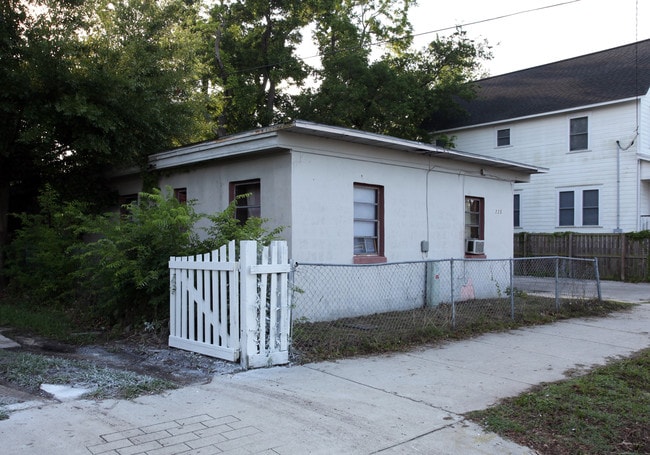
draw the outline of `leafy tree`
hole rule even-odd
[[[210,67],[204,76],[204,92],[212,88],[218,92],[222,100],[215,113],[218,124],[217,134],[222,135],[267,125],[283,120],[287,106],[291,104],[290,96],[280,86],[287,81],[300,85],[308,75],[306,65],[296,57],[295,50],[302,40],[301,29],[311,21],[315,13],[318,2],[313,0],[258,0],[236,1],[222,0],[211,8],[209,20],[198,28],[204,38],[204,56]]]
[[[405,1],[398,7],[399,2],[388,0],[370,2],[347,0],[343,2],[345,14],[336,14],[326,18],[315,33],[322,57],[322,68],[318,72],[319,85],[303,91],[296,101],[296,117],[410,139],[430,142],[429,133],[442,117],[458,114],[457,97],[468,99],[475,94],[470,82],[480,73],[480,62],[491,57],[487,43],[472,41],[461,28],[449,37],[436,38],[424,50],[410,51],[411,42],[410,27],[406,17],[411,2]],[[372,61],[371,43],[387,43],[386,52],[378,59]]]
[[[157,2],[93,0],[8,0],[0,5],[0,84],[7,88],[0,95],[0,248],[7,241],[7,214],[10,209],[10,196],[14,197],[13,211],[25,210],[36,189],[49,182],[68,199],[87,199],[100,205],[108,193],[103,183],[106,170],[116,166],[138,165],[144,168],[148,154],[199,138],[207,129],[195,98],[196,58],[187,22],[196,12],[189,1],[167,0]]]
[[[235,201],[223,212],[208,216],[195,211],[193,202],[181,203],[175,198],[171,188],[139,193],[139,199],[123,207],[123,215],[112,213],[97,215],[87,212],[87,205],[77,202],[62,202],[60,196],[50,187],[39,198],[41,209],[38,214],[20,214],[22,224],[9,250],[6,272],[10,279],[10,289],[14,295],[30,301],[62,306],[67,309],[81,310],[116,321],[129,323],[165,319],[167,315],[169,296],[169,257],[204,253],[217,248],[231,240],[257,240],[265,245],[278,236],[282,229],[267,230],[264,226],[265,220],[251,216],[242,226],[234,217]],[[197,223],[205,218],[209,221],[204,238],[200,240],[196,228]]]

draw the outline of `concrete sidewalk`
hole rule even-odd
[[[142,397],[135,400],[70,401],[14,412],[8,420],[0,421],[1,451],[10,454],[157,454],[391,454],[531,454],[531,450],[502,439],[465,420],[462,414],[470,410],[486,408],[503,397],[514,396],[536,384],[563,379],[567,370],[587,368],[650,346],[650,304],[642,304],[629,311],[605,318],[577,319],[502,333],[485,335],[432,348],[423,348],[407,353],[257,370],[231,375],[216,376],[210,384],[188,387],[157,396]]]

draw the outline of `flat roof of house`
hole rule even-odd
[[[535,67],[517,71],[476,81],[477,91],[477,99],[458,102],[467,113],[455,119],[450,119],[441,131],[514,119],[622,101],[633,100],[637,97],[646,95],[650,86],[650,39]]]
[[[284,133],[305,135],[332,139],[419,154],[504,169],[527,174],[534,174],[547,171],[544,168],[482,155],[443,148],[435,145],[347,128],[326,125],[299,120],[290,123],[275,125],[222,137],[217,139],[181,147],[151,155],[149,159],[150,166],[156,169],[163,169],[199,163],[204,161],[236,156],[269,150],[288,149],[277,138]]]

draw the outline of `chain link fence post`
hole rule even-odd
[[[453,257],[450,261],[450,279],[451,291],[450,298],[452,310],[452,328],[455,329],[456,327],[456,307],[455,303],[454,282],[454,260]]]
[[[509,261],[510,275],[509,279],[510,283],[510,294],[511,314],[511,318],[514,322],[515,318],[515,297],[514,274],[514,258],[510,258]]]
[[[602,298],[601,285],[599,273],[599,265],[598,258],[594,256],[594,273],[596,281],[597,293],[597,297],[599,302],[602,302]]]
[[[559,257],[555,257],[555,305],[556,311],[559,311],[560,307],[560,299],[559,278],[559,262],[560,258]]]

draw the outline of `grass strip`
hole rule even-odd
[[[458,303],[452,311],[451,305],[446,304],[404,311],[387,312],[320,322],[294,321],[292,328],[292,339],[291,350],[293,360],[299,364],[348,357],[406,350],[422,344],[434,344],[444,341],[468,338],[482,333],[503,331],[521,327],[549,323],[564,319],[581,317],[604,316],[613,312],[628,309],[633,305],[618,302],[583,300],[566,301],[557,309],[555,299],[536,296],[520,296],[513,319],[509,298],[473,300]]]
[[[487,430],[497,433],[543,454],[650,454],[650,349],[645,349],[628,359],[613,361],[605,366],[596,368],[584,376],[564,381],[544,384],[516,397],[503,400],[500,404],[485,410],[468,413],[467,417],[483,426]]]

